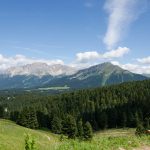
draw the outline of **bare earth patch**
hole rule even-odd
[[[150,150],[150,147],[148,146],[142,146],[142,147],[134,149],[132,150]]]
[[[150,147],[148,146],[143,146],[139,148],[135,148],[132,150],[150,150]],[[124,148],[120,148],[117,150],[126,150]]]

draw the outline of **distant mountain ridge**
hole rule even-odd
[[[142,75],[150,78],[150,74],[142,74]]]
[[[48,75],[54,76],[63,75],[70,75],[76,72],[76,69],[75,68],[64,65],[57,64],[53,65],[48,65],[45,63],[39,63],[41,62],[37,63],[29,64],[22,66],[16,67],[12,67],[6,70],[6,71],[3,73],[11,76],[22,75],[31,75],[35,76],[40,77]]]
[[[116,84],[124,82],[131,81],[143,80],[148,79],[148,77],[130,72],[108,62],[77,71],[77,69],[70,67],[62,65],[56,65],[50,66],[46,64],[40,63],[36,63],[20,67],[16,67],[8,69],[5,73],[1,74],[0,75],[0,89],[4,89],[23,88],[23,89],[38,88],[43,87],[41,88],[58,87],[68,87],[71,89],[91,88],[96,87],[108,85],[112,84]]]

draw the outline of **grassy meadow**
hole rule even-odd
[[[0,150],[24,150],[24,143],[25,135],[28,134],[32,136],[35,139],[38,150],[131,150],[135,150],[139,148],[144,149],[140,147],[146,147],[150,149],[150,136],[148,136],[136,137],[134,133],[136,129],[114,129],[102,131],[95,133],[92,141],[88,142],[76,140],[69,140],[64,137],[60,142],[60,136],[53,134],[52,133],[48,131],[38,130],[33,130],[19,126],[12,122],[7,120],[0,120]]]

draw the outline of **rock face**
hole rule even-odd
[[[76,72],[76,69],[74,68],[63,65],[58,64],[54,65],[48,65],[45,63],[32,63],[34,64],[29,64],[24,66],[16,67],[12,67],[5,71],[7,72],[4,72],[8,75],[10,75],[12,77],[18,75],[33,75],[39,77],[45,76],[48,75],[54,76],[63,75],[70,75]]]
[[[29,88],[27,89],[41,87],[47,88],[50,87],[62,87],[67,86],[73,89],[90,88],[108,85],[112,84],[116,84],[129,81],[144,80],[149,78],[142,75],[132,73],[108,62],[101,64],[97,65],[84,69],[76,71],[78,70],[76,69],[68,66],[62,65],[51,65],[51,66],[44,63],[37,63],[25,65],[26,66],[16,67],[10,68],[4,72],[0,74],[0,89],[11,89],[15,88],[18,89],[23,88]]]

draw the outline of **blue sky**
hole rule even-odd
[[[77,67],[86,67],[97,63],[101,63],[105,61],[109,61],[131,71],[139,73],[150,73],[150,29],[149,31],[150,23],[150,4],[149,0],[125,0],[119,1],[121,0],[1,0],[0,3],[0,69],[4,69],[12,66],[25,64],[40,61],[48,63],[48,64],[59,63]]]

